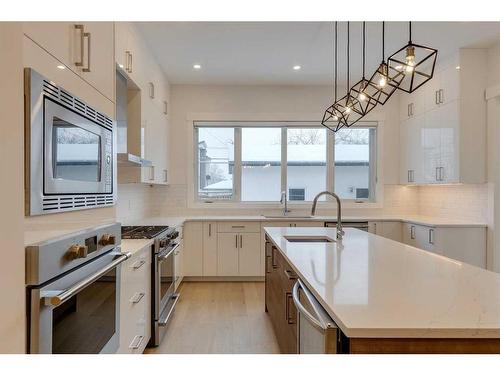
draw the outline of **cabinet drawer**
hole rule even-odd
[[[260,222],[248,222],[242,221],[240,222],[218,222],[217,227],[218,232],[225,233],[223,232],[230,233],[260,233]]]

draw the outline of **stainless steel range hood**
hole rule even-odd
[[[152,166],[152,162],[142,157],[143,136],[140,121],[140,91],[135,89],[121,73],[117,69],[116,76],[116,110],[117,132],[117,155],[118,167],[122,166],[131,167],[147,167]]]

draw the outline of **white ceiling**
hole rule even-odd
[[[333,67],[333,23],[322,22],[142,22],[137,25],[145,40],[161,64],[170,82],[174,84],[239,84],[318,85],[331,84]],[[413,42],[439,49],[439,56],[446,56],[462,47],[487,47],[500,39],[500,22],[413,22]],[[366,26],[367,42],[367,58],[366,69],[368,78],[381,60],[381,22],[368,22]],[[386,22],[386,55],[394,52],[408,41],[408,22]],[[361,22],[351,22],[351,83],[361,78]],[[346,22],[339,23],[339,78],[345,81],[346,63]],[[296,63],[303,68],[297,72],[291,69]],[[202,70],[193,70],[193,64],[201,64]]]

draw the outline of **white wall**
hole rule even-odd
[[[191,135],[192,119],[205,120],[219,116],[225,120],[249,120],[316,121],[319,126],[325,108],[330,104],[332,88],[328,86],[235,86],[171,85],[171,120],[170,169],[171,187],[154,189],[154,194],[163,198],[155,211],[164,214],[183,211],[189,214],[195,214],[204,210],[189,210],[187,203],[192,197],[187,196],[187,185],[190,181],[189,174],[193,172],[193,166],[189,164],[191,149],[188,145],[192,144]],[[380,121],[378,136],[382,138],[379,153],[379,161],[382,167],[378,177],[382,185],[399,184],[399,159],[393,156],[399,153],[399,100],[396,96],[383,107],[379,107],[370,114],[367,120]],[[391,193],[399,187],[382,191]],[[392,200],[384,195],[383,200]],[[217,213],[213,210],[208,212]]]

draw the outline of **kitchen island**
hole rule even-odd
[[[266,305],[283,352],[295,352],[297,335],[297,312],[291,300],[291,289],[297,277],[301,280],[340,329],[344,343],[342,352],[349,353],[500,353],[500,275],[495,273],[356,229],[347,228],[341,241],[336,240],[336,228],[266,227]],[[331,242],[305,242],[311,239]]]

